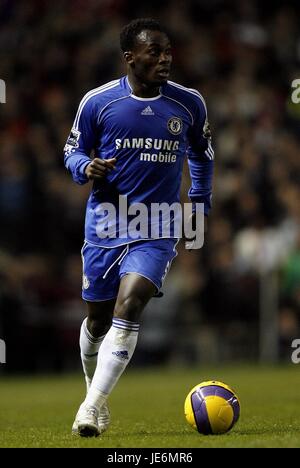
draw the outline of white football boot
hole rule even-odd
[[[110,422],[110,413],[107,402],[105,402],[102,406],[99,412],[98,423],[99,433],[101,434],[107,430],[109,426]]]
[[[74,434],[76,433],[82,437],[95,437],[99,436],[99,432],[98,419],[99,413],[96,408],[92,407],[81,406],[76,416],[72,429],[72,433]]]
[[[108,429],[110,422],[110,414],[107,403],[105,402],[98,413],[97,409],[93,407],[89,408],[80,407],[72,427],[72,435],[79,435],[83,437],[97,437]]]

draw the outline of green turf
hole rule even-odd
[[[108,433],[96,439],[81,439],[70,435],[70,430],[76,410],[83,397],[84,386],[82,376],[76,376],[9,378],[0,377],[0,447],[126,447],[130,448],[149,447],[187,448],[194,447],[300,447],[300,376],[299,369],[296,365],[284,368],[247,367],[243,366],[238,367],[185,370],[159,369],[148,371],[129,371],[122,378],[112,395],[110,403],[112,416],[112,423]],[[183,404],[185,396],[193,386],[201,381],[210,379],[222,380],[235,388],[240,398],[242,411],[240,421],[230,433],[222,436],[202,436],[194,431],[186,424],[183,414]]]

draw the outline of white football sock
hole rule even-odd
[[[97,338],[93,337],[87,328],[87,317],[83,322],[81,327],[80,334],[80,341],[79,339],[80,347],[80,352],[82,364],[86,382],[87,390],[88,391],[93,378],[97,363],[98,353],[101,344],[105,337],[105,335]]]
[[[87,406],[92,406],[100,409],[102,405],[106,400],[128,364],[134,352],[137,343],[139,327],[139,324],[121,319],[114,318],[110,329],[106,335],[100,347],[98,357],[97,365],[91,385],[85,400],[83,404]]]

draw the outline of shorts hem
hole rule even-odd
[[[82,298],[84,301],[91,302],[103,302],[112,300],[117,298],[117,295],[110,298],[98,299],[92,298],[94,299],[87,298],[82,296]]]
[[[155,286],[157,290],[156,293],[160,291],[161,287],[160,285],[160,287],[151,279],[142,273],[134,271],[127,271],[129,272],[125,272],[120,275],[120,280],[124,276],[128,274],[135,274],[140,276],[148,280]]]

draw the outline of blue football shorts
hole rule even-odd
[[[155,240],[140,241],[112,248],[104,248],[85,242],[81,252],[82,256],[83,268],[82,298],[87,301],[95,302],[113,299],[117,297],[121,278],[125,275],[131,273],[135,273],[150,280],[156,287],[158,293],[170,268],[172,260],[177,256],[176,246],[179,241],[176,239],[159,239]]]

